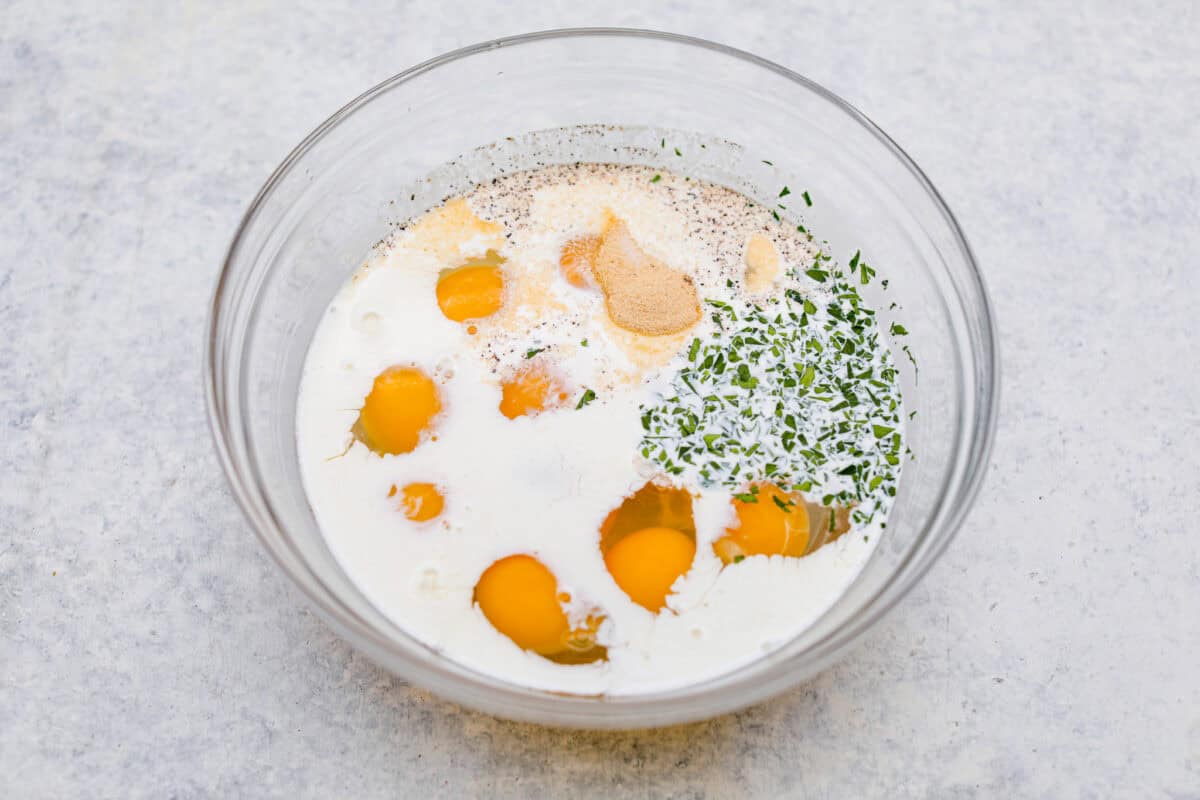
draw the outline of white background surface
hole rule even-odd
[[[1200,797],[1200,360],[1195,311],[1200,295],[1200,9],[1192,2],[1050,4],[725,2],[586,5],[558,0],[512,3],[109,3],[96,15],[88,3],[8,1],[0,8],[0,797],[394,796],[885,797]],[[368,664],[315,619],[261,550],[228,495],[205,429],[200,386],[201,332],[211,285],[239,215],[272,168],[307,132],[353,95],[409,65],[465,43],[535,29],[587,23],[653,27],[700,35],[754,51],[810,76],[860,107],[905,147],[947,197],[976,249],[997,306],[1005,379],[995,458],[979,502],[956,542],[923,584],[845,661],[802,688],[752,710],[681,729],[617,734],[553,731],[498,721],[437,701]]]

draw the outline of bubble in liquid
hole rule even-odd
[[[430,592],[435,592],[439,588],[438,583],[440,574],[437,568],[433,567],[426,567],[421,571],[420,584],[421,591]]]

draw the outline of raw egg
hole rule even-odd
[[[601,526],[600,547],[608,570],[619,587],[635,602],[653,612],[661,610],[675,580],[690,569],[696,550],[692,496],[687,490],[660,486],[651,482],[646,484],[610,513]]]
[[[732,500],[738,524],[727,530],[725,536],[713,543],[714,551],[727,564],[739,556],[766,555],[803,556],[806,550],[809,538],[809,519],[803,496],[785,492],[773,484],[760,484],[752,487],[743,495]]]
[[[726,530],[725,536],[713,543],[714,553],[727,564],[753,555],[801,557],[834,540],[849,530],[849,508],[831,508],[809,501],[799,492],[786,492],[774,484],[760,484],[749,488],[745,495],[735,497],[732,501],[738,524]]]
[[[540,362],[535,362],[523,368],[502,383],[499,409],[504,416],[510,419],[514,419],[520,416],[531,416],[546,410],[566,406],[571,396],[566,390],[561,380],[546,366]]]
[[[500,559],[486,569],[475,586],[474,599],[485,616],[494,627],[520,647],[561,663],[586,663],[606,658],[606,648],[596,643],[596,633],[603,618],[597,615],[589,616],[583,626],[572,629],[569,619],[562,605],[566,596],[560,596],[555,576],[545,565],[531,555],[517,554]]]
[[[437,386],[425,373],[414,367],[397,366],[386,369],[375,378],[372,389],[365,399],[357,420],[351,430],[355,438],[379,455],[408,453],[415,449],[433,419],[442,410]]]
[[[417,522],[424,522],[435,518],[440,515],[444,507],[444,498],[438,487],[434,484],[421,482],[414,482],[404,486],[402,491],[401,506],[407,518]]]
[[[636,531],[620,539],[605,555],[605,564],[617,585],[636,603],[654,613],[665,607],[667,598],[675,581],[690,569],[696,550],[696,544],[694,539],[673,528],[653,527]]]
[[[436,286],[437,302],[442,312],[448,319],[458,322],[487,317],[497,312],[503,304],[504,288],[504,276],[500,266],[506,260],[494,250],[488,250],[483,257],[471,260],[460,266],[442,274]]]

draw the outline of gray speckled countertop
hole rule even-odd
[[[658,3],[654,13],[556,0],[514,3],[232,3],[112,3],[98,17],[86,2],[6,2],[0,30],[0,797],[456,796],[1200,797],[1200,349],[1195,310],[1200,297],[1200,10],[1191,2],[1077,4],[1055,13],[1044,2],[899,4],[888,1],[801,7],[792,2]],[[958,540],[921,586],[848,658],[802,688],[755,709],[683,728],[635,733],[562,732],[492,720],[415,691],[358,656],[312,615],[261,549],[231,500],[210,445],[201,403],[200,333],[219,260],[244,207],[281,156],[342,102],[405,66],[465,43],[530,29],[598,23],[677,29],[750,49],[807,74],[865,110],[915,157],[943,192],[974,243],[998,308],[1005,382],[997,444],[985,489]]]

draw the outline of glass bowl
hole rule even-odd
[[[747,53],[698,39],[649,31],[586,29],[533,33],[468,47],[415,66],[370,90],[330,117],[290,154],[254,199],[234,237],[215,290],[206,349],[206,401],[217,450],[235,496],[267,550],[334,629],[385,668],[450,700],[499,716],[556,725],[601,728],[655,727],[709,717],[762,701],[809,678],[841,655],[908,592],[944,550],[966,513],[984,473],[997,409],[998,367],[992,312],[973,255],[953,216],[927,178],[887,135],[847,103],[800,75]],[[781,184],[808,191],[815,204],[802,208],[805,223],[843,263],[858,248],[890,283],[885,296],[877,279],[866,292],[887,325],[895,301],[917,366],[899,355],[906,404],[917,413],[907,428],[913,459],[906,464],[886,534],[850,589],[808,630],[758,661],[715,679],[660,693],[630,696],[567,696],[512,685],[462,667],[406,634],[366,600],[328,551],[301,486],[294,431],[298,383],[310,339],[331,297],[391,226],[477,181],[491,179],[505,158],[478,158],[481,146],[534,132],[584,125],[576,145],[554,152],[527,152],[510,166],[533,166],[537,161],[613,160],[652,164],[730,184],[772,203]],[[657,140],[660,129],[686,144],[680,156]]]

